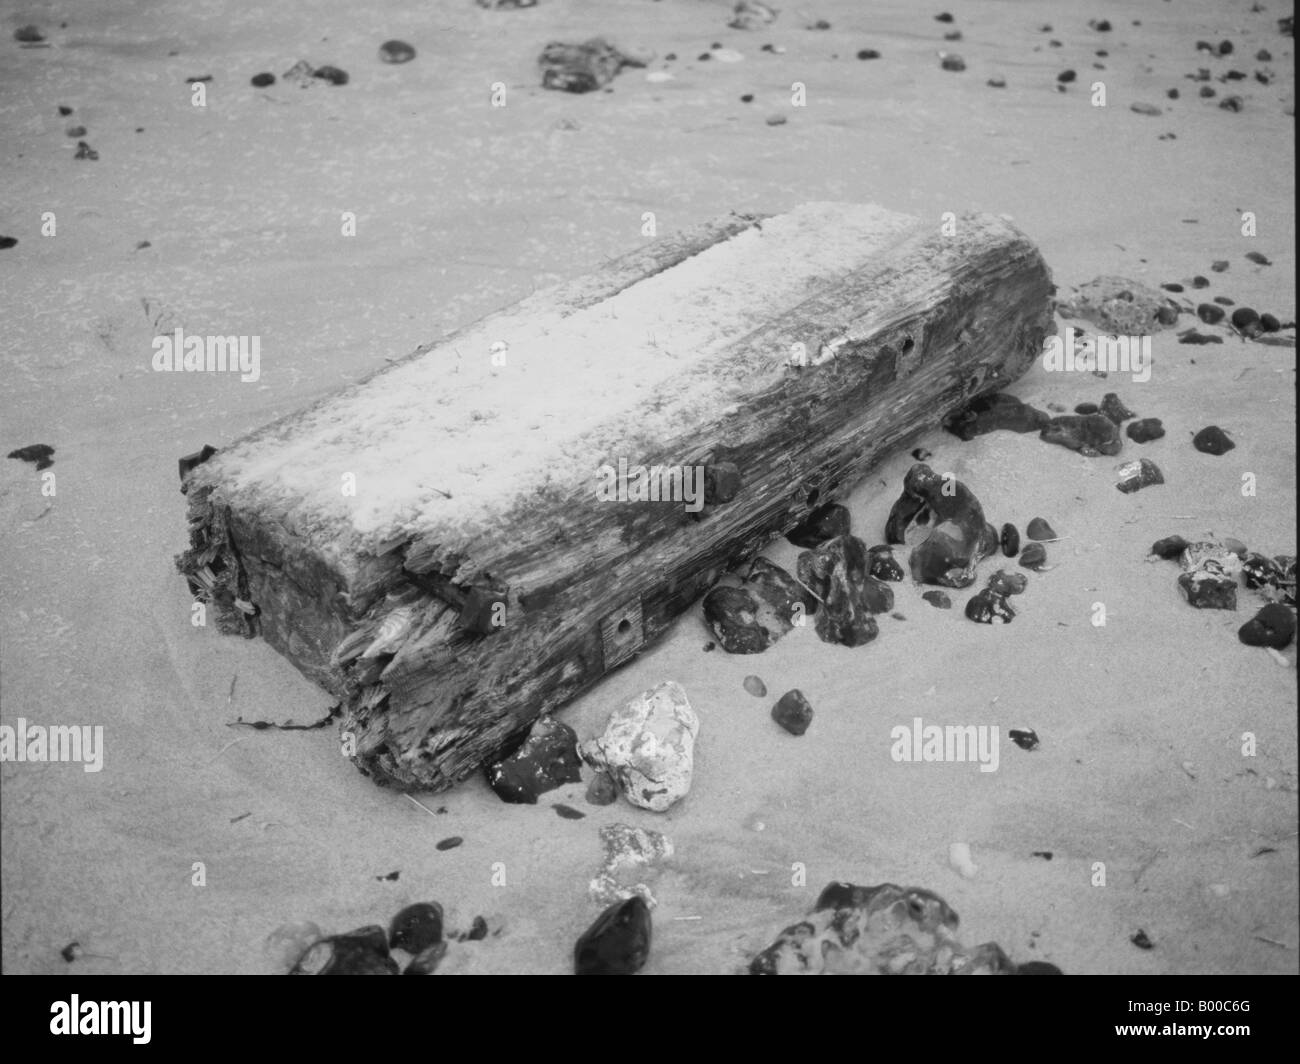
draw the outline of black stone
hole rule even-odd
[[[1179,344],[1186,344],[1200,345],[1213,344],[1222,344],[1222,337],[1215,335],[1209,335],[1200,333],[1193,328],[1179,335]]]
[[[927,465],[918,462],[905,475],[902,494],[892,509],[886,530],[889,542],[901,542],[908,527],[925,525],[930,528],[928,537],[912,550],[909,561],[912,578],[918,582],[950,587],[966,587],[975,581],[974,569],[977,562],[997,550],[999,538],[996,529],[986,521],[980,503],[968,487],[952,478],[938,475]]]
[[[1230,265],[1229,261],[1225,260],[1217,260],[1211,264],[1211,271],[1218,273],[1224,272],[1228,270]]]
[[[1047,442],[1061,445],[1090,457],[1100,455],[1115,456],[1122,450],[1122,443],[1117,424],[1105,415],[1098,413],[1086,415],[1065,415],[1054,418],[1040,431],[1040,438]]]
[[[462,933],[459,937],[461,941],[480,941],[485,939],[488,934],[488,927],[485,918],[480,915],[474,917],[471,923],[470,931]]]
[[[1279,603],[1269,603],[1260,609],[1255,617],[1242,626],[1238,633],[1240,641],[1246,645],[1268,647],[1281,650],[1290,645],[1296,634],[1296,618],[1291,609]]]
[[[968,600],[965,609],[965,614],[968,619],[983,624],[1010,623],[1015,615],[1015,611],[1006,600],[1004,595],[999,594],[990,588],[985,588],[977,593]]]
[[[275,75],[268,72],[264,72],[255,75],[250,79],[250,83],[255,87],[261,88],[270,86],[274,84],[276,80]]]
[[[1136,443],[1147,443],[1165,436],[1165,431],[1159,418],[1145,418],[1133,422],[1127,426],[1126,435]]]
[[[1133,944],[1139,948],[1145,950],[1149,950],[1154,948],[1154,944],[1143,929],[1139,929],[1130,939]]]
[[[1211,425],[1199,431],[1193,438],[1193,446],[1200,452],[1218,456],[1222,455],[1235,448],[1235,445],[1222,429],[1217,426]]]
[[[589,782],[586,794],[586,799],[588,803],[598,806],[606,806],[615,802],[619,796],[617,786],[612,778],[607,772],[598,771]]]
[[[1256,311],[1249,307],[1240,307],[1233,311],[1230,319],[1233,326],[1243,331],[1253,325],[1258,325],[1260,320],[1260,316]]]
[[[430,946],[415,956],[403,971],[402,975],[433,975],[448,949],[448,945],[444,940]]]
[[[868,555],[869,571],[871,576],[883,581],[900,582],[904,579],[903,569],[894,556],[891,547],[887,545],[878,545],[871,548]]]
[[[853,647],[863,645],[876,637],[879,629],[872,613],[887,612],[893,608],[893,592],[888,585],[871,577],[868,571],[868,557],[865,544],[855,536],[843,534],[813,551],[804,552],[798,559],[798,578],[821,598],[816,615],[816,633],[825,642]]]
[[[857,58],[860,60],[872,60],[880,58],[881,53],[879,51],[872,49],[862,49],[857,54]]]
[[[388,946],[392,949],[401,949],[413,955],[418,954],[442,940],[444,916],[442,906],[435,902],[409,905],[394,916],[389,929]]]
[[[944,428],[963,440],[969,440],[986,433],[1000,429],[1005,429],[1022,433],[1040,430],[1050,422],[1049,415],[1022,402],[1016,397],[1001,393],[977,397],[960,410],[944,419]]]
[[[837,536],[851,532],[851,520],[849,511],[842,505],[835,503],[827,503],[814,510],[802,521],[786,534],[787,540],[794,545],[805,549],[814,548]]]
[[[6,250],[17,245],[19,239],[9,236],[0,236],[0,250]]]
[[[922,447],[917,447],[910,452],[915,461],[923,462],[934,456],[933,453]]]
[[[341,69],[330,65],[326,65],[313,70],[313,76],[320,79],[325,80],[336,86],[341,86],[348,83],[349,77],[347,73]]]
[[[1272,314],[1268,313],[1260,314],[1259,320],[1262,331],[1271,333],[1279,331],[1281,327],[1280,320]]]
[[[1038,541],[1045,541],[1058,539],[1057,535],[1048,522],[1040,517],[1034,517],[1028,524],[1026,530],[1027,539]]]
[[[951,609],[952,605],[951,599],[945,592],[935,589],[923,593],[922,598],[936,608],[945,609]]]
[[[1248,589],[1257,590],[1267,587],[1277,587],[1283,572],[1276,562],[1264,555],[1256,552],[1249,552],[1243,557],[1242,564],[1245,585]]]
[[[1010,739],[1020,748],[1027,751],[1032,751],[1039,746],[1040,741],[1035,729],[1018,729],[1012,728],[1008,733]]]
[[[813,716],[813,708],[800,690],[794,688],[781,697],[773,706],[771,713],[772,719],[791,735],[800,736],[807,731]]]
[[[1229,297],[1220,295],[1214,297],[1214,303],[1224,306],[1235,306],[1235,301]]]
[[[1150,553],[1166,560],[1178,559],[1191,543],[1183,537],[1175,535],[1158,540],[1152,545]]]
[[[557,803],[553,805],[554,811],[562,818],[571,820],[584,819],[586,814],[564,803]]]
[[[1046,564],[1047,558],[1046,548],[1039,542],[1026,544],[1020,555],[1019,563],[1022,567],[1036,571],[1041,571]]]
[[[42,470],[49,467],[53,464],[53,456],[56,450],[51,446],[40,443],[19,448],[10,452],[7,457],[35,464],[37,470]]]
[[[703,604],[704,619],[721,647],[728,653],[739,654],[760,653],[772,645],[784,634],[779,625],[772,627],[763,624],[760,618],[761,604],[746,588],[722,586],[713,589],[706,595]]]
[[[1000,537],[1000,544],[1003,554],[1007,557],[1015,557],[1020,551],[1020,536],[1015,524],[1007,523],[1002,526]]]
[[[1265,266],[1271,265],[1271,261],[1264,255],[1257,251],[1246,252],[1245,258],[1254,263]]]
[[[1056,79],[1058,83],[1066,84],[1075,81],[1077,75],[1075,71],[1070,68],[1059,73]]]
[[[960,72],[966,70],[966,65],[964,59],[960,56],[956,54],[950,54],[943,57],[941,61],[941,67],[945,70],[955,72]]]
[[[36,25],[28,25],[16,29],[13,34],[13,39],[18,42],[23,43],[39,43],[45,40],[44,35]]]
[[[1117,425],[1136,417],[1135,413],[1127,408],[1120,400],[1116,393],[1107,393],[1103,398],[1100,408],[1100,412],[1109,418]]]
[[[507,756],[486,766],[486,775],[489,786],[503,801],[520,804],[536,804],[539,795],[567,783],[581,782],[580,760],[576,747],[578,737],[570,726],[545,715],[534,723],[523,743]]]
[[[78,141],[77,150],[74,155],[74,159],[79,160],[97,161],[99,158],[99,153],[88,145],[85,141]]]
[[[1121,469],[1121,477],[1116,484],[1117,489],[1126,494],[1131,494],[1145,487],[1165,483],[1162,472],[1154,462],[1147,458],[1142,458],[1137,462],[1126,463]]]
[[[1100,408],[1098,404],[1090,402],[1078,403],[1074,409],[1074,413],[1078,415],[1088,415],[1095,414],[1100,412]]]
[[[462,845],[464,841],[462,837],[458,836],[451,836],[441,840],[436,844],[435,848],[440,851],[444,852],[457,848]]]
[[[732,501],[740,491],[742,484],[738,467],[732,462],[720,462],[706,464],[704,480],[704,501],[707,506],[714,506]]]
[[[635,896],[609,906],[577,941],[574,952],[574,966],[576,975],[612,975],[633,974],[643,967],[648,957],[652,930],[650,910],[641,896]]]
[[[1204,572],[1191,573],[1180,574],[1177,584],[1185,596],[1188,604],[1198,609],[1213,609],[1236,610],[1237,581],[1233,579]]]
[[[385,929],[377,925],[371,925],[345,934],[324,938],[307,949],[291,970],[290,975],[397,975],[400,968],[389,955]]]
[[[413,46],[403,41],[397,40],[388,40],[381,45],[379,51],[379,57],[384,63],[399,64],[411,61],[415,58],[416,52]]]
[[[1016,975],[1063,975],[1061,969],[1055,965],[1047,962],[1037,961],[1032,961],[1019,964],[1016,968]]]
[[[934,20],[943,23],[951,23],[955,20],[951,13],[944,12],[934,16]]]
[[[988,578],[987,587],[996,594],[1005,597],[1023,593],[1028,585],[1027,577],[1022,574],[1009,573],[1001,569]]]
[[[1166,283],[1161,285],[1161,288],[1168,291],[1176,293],[1180,293],[1184,291],[1184,285],[1177,283]]]

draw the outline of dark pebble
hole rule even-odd
[[[99,157],[99,153],[88,145],[85,141],[79,141],[74,158],[78,160],[98,161]]]
[[[250,79],[250,83],[255,87],[262,88],[270,86],[274,84],[276,80],[275,75],[268,72],[264,72],[255,75]]]
[[[785,571],[763,559],[764,567],[758,581],[752,580],[758,564],[751,568],[751,581],[743,587],[717,586],[707,593],[702,604],[704,620],[725,652],[732,654],[760,654],[782,637],[792,626],[795,603],[802,603],[806,613],[816,613],[816,601],[806,594]]]
[[[1015,974],[1020,975],[1063,975],[1061,969],[1055,965],[1047,962],[1037,961],[1030,961],[1018,965]]]
[[[586,793],[586,799],[588,803],[598,806],[608,806],[617,800],[619,792],[613,779],[607,772],[598,771],[589,782]]]
[[[576,975],[630,975],[641,969],[648,958],[652,932],[651,915],[645,900],[638,895],[609,906],[577,941],[574,952],[574,969]]]
[[[1176,293],[1180,293],[1184,291],[1184,287],[1182,284],[1174,283],[1166,283],[1161,285],[1161,288],[1168,291]]]
[[[35,464],[37,470],[42,470],[52,465],[55,449],[49,445],[41,444],[36,444],[23,447],[10,452],[7,457]]]
[[[1052,860],[1054,855],[1052,851],[1032,851],[1030,856],[1039,857],[1048,861]]]
[[[571,727],[551,717],[542,717],[533,724],[524,741],[507,756],[487,765],[486,774],[489,785],[502,800],[511,803],[535,804],[539,795],[567,783],[580,782],[581,778],[576,734]]]
[[[1180,94],[1178,88],[1172,88],[1167,91],[1167,97],[1175,100],[1179,99]]]
[[[1002,526],[999,542],[1003,553],[1006,557],[1015,557],[1020,551],[1020,536],[1015,524],[1007,523]]]
[[[1014,729],[1009,730],[1009,738],[1022,750],[1031,751],[1038,748],[1040,741],[1034,729]]]
[[[835,503],[827,503],[814,510],[786,534],[787,541],[796,546],[807,549],[814,548],[836,537],[851,532],[851,520],[849,511],[842,505]]]
[[[1219,55],[1224,56],[1231,54],[1234,50],[1233,43],[1229,40],[1224,40],[1219,43],[1217,50]]]
[[[670,52],[664,56],[665,61],[675,61],[677,57],[676,53],[672,53]],[[763,50],[770,50],[772,46],[768,45],[765,45]]]
[[[1117,489],[1126,494],[1131,494],[1145,487],[1165,483],[1162,472],[1154,462],[1147,458],[1143,458],[1137,461],[1125,463],[1120,469],[1120,477],[1116,484]]]
[[[1183,537],[1175,535],[1158,540],[1152,545],[1150,553],[1163,559],[1168,560],[1179,558],[1191,543]]]
[[[1236,113],[1241,111],[1244,107],[1244,102],[1241,96],[1234,95],[1226,97],[1218,103],[1219,108]]]
[[[212,82],[214,79],[213,75],[207,74],[209,75],[193,76],[187,77],[184,79],[187,84],[202,83]]]
[[[1266,49],[1260,49],[1256,54],[1255,59],[1260,62],[1270,62],[1272,59],[1271,53]]]
[[[1218,456],[1224,454],[1233,449],[1235,445],[1222,429],[1217,426],[1211,425],[1199,431],[1194,437],[1192,442],[1194,447],[1200,452]]]
[[[758,676],[750,674],[745,677],[742,685],[747,692],[756,697],[764,697],[767,693],[767,689],[765,684]]]
[[[963,71],[967,68],[964,59],[960,56],[956,54],[950,54],[943,57],[941,64],[942,69],[949,71],[958,72]]]
[[[1171,303],[1167,303],[1156,310],[1156,318],[1159,323],[1163,325],[1172,325],[1176,323],[1179,315],[1179,308],[1175,305]]]
[[[1046,564],[1047,558],[1046,548],[1039,542],[1026,544],[1019,557],[1019,563],[1022,567],[1032,570],[1039,571]]]
[[[564,819],[576,820],[585,818],[586,814],[564,803],[557,803],[552,807],[557,814]]]
[[[1046,413],[1024,403],[1015,397],[1001,392],[975,398],[964,407],[945,418],[943,423],[946,430],[966,441],[986,433],[1001,429],[1023,433],[1040,430],[1049,424],[1051,419]]]
[[[716,649],[716,642],[710,641],[704,644],[702,648],[703,652],[711,652]]]
[[[1070,68],[1059,73],[1056,79],[1058,83],[1066,84],[1075,81],[1077,76],[1075,71]]]
[[[1235,301],[1229,297],[1223,296],[1215,296],[1213,302],[1221,306],[1235,306]]]
[[[70,116],[73,112],[73,108],[63,105],[58,105],[58,112],[60,116],[65,117]]]
[[[78,125],[70,127],[65,131],[67,136],[74,138],[83,138],[88,132],[87,127]]]
[[[444,940],[430,946],[416,955],[403,971],[402,975],[433,975],[447,952],[448,946]]]
[[[805,28],[812,31],[823,31],[832,29],[832,24],[828,21],[824,19],[819,19],[815,22],[810,24]]]
[[[1275,316],[1269,313],[1265,313],[1260,315],[1259,323],[1262,331],[1271,333],[1279,331],[1281,327],[1280,320]],[[3,238],[7,240],[13,238]]]
[[[1212,263],[1211,268],[1213,272],[1220,273],[1227,271],[1229,269],[1230,263],[1226,260],[1218,260]]]
[[[1054,417],[1040,432],[1040,439],[1078,451],[1086,456],[1106,455],[1111,456],[1119,454],[1122,449],[1122,441],[1117,424],[1103,414],[1097,413],[1083,416],[1069,415]]]
[[[1147,950],[1154,948],[1154,944],[1143,929],[1139,929],[1129,940],[1140,949]]]
[[[440,851],[447,851],[458,847],[462,845],[464,840],[459,836],[452,836],[439,841],[436,845],[436,849]]]
[[[1005,596],[996,592],[989,588],[985,588],[971,597],[966,603],[965,614],[968,619],[980,624],[1010,623],[1015,615],[1015,611],[1006,600]]]
[[[1237,606],[1237,583],[1236,579],[1199,572],[1184,572],[1178,578],[1178,587],[1185,596],[1188,604],[1198,609],[1215,609],[1235,611]]]
[[[880,58],[881,54],[879,51],[872,49],[862,49],[857,54],[857,58],[860,60],[872,60]]]
[[[1006,80],[1001,77],[989,78],[986,82],[987,87],[1000,88],[1005,88],[1007,84]]]
[[[1125,421],[1135,418],[1136,414],[1123,404],[1116,393],[1108,393],[1104,396],[1099,410],[1117,425],[1121,424]]]
[[[1201,303],[1197,308],[1196,312],[1198,316],[1204,323],[1213,325],[1222,321],[1225,316],[1225,312],[1220,307],[1210,303]]]
[[[919,447],[914,449],[910,452],[915,461],[922,462],[928,461],[934,454],[923,447]]]
[[[1250,646],[1270,647],[1279,650],[1285,649],[1294,640],[1296,629],[1296,619],[1291,610],[1279,603],[1269,603],[1260,609],[1256,616],[1241,627],[1238,634],[1241,642]]]
[[[793,689],[782,696],[774,705],[771,711],[772,719],[791,735],[800,736],[807,731],[813,716],[813,709],[804,694],[799,689]]]
[[[1212,98],[1216,96],[1216,90],[1212,87],[1204,84],[1199,91],[1199,96],[1202,98]]]
[[[487,937],[489,929],[485,918],[480,915],[474,917],[471,923],[470,931],[461,933],[458,937],[460,941],[482,941]]]
[[[28,25],[16,29],[13,34],[13,39],[18,42],[25,43],[39,43],[45,40],[44,36],[37,26],[33,25]]]
[[[1132,422],[1127,426],[1126,433],[1129,438],[1137,443],[1146,443],[1163,437],[1166,433],[1159,418],[1147,418]]]
[[[1234,327],[1243,331],[1253,326],[1259,327],[1260,315],[1250,307],[1241,307],[1233,311],[1230,320]]]
[[[800,581],[820,597],[815,625],[818,636],[824,642],[851,647],[862,646],[878,636],[878,626],[872,614],[890,612],[894,603],[893,592],[889,585],[869,575],[869,556],[865,544],[855,536],[843,535],[799,556],[798,573]]]
[[[413,955],[417,954],[442,940],[444,914],[441,905],[435,902],[409,905],[398,913],[391,922],[388,937],[388,947],[394,949],[400,948]]]
[[[1095,30],[1099,32],[1109,32],[1111,29],[1111,25],[1109,21],[1105,19],[1100,20],[1094,20],[1088,24]]]
[[[1267,266],[1271,265],[1271,260],[1258,251],[1250,251],[1245,256],[1246,259],[1259,265]]]
[[[336,86],[346,85],[349,81],[349,77],[347,73],[341,69],[330,65],[326,65],[313,70],[313,76],[320,79],[325,80]]]
[[[1028,585],[1027,577],[1018,573],[1010,573],[1000,570],[989,577],[987,585],[989,589],[998,595],[1005,597],[1024,593]]]
[[[748,103],[752,102],[754,98],[753,94],[743,94],[740,98],[741,102]]]
[[[879,580],[893,582],[900,582],[904,580],[904,572],[901,566],[894,556],[891,547],[887,545],[878,545],[871,548],[868,555],[869,569],[869,574]]]
[[[696,58],[700,61],[708,61],[712,58],[710,53],[706,52],[701,54]]]
[[[963,33],[959,30],[954,30],[944,34],[944,40],[951,42],[959,41],[963,39]]]
[[[954,22],[954,17],[951,13],[943,12],[933,17],[935,21],[943,23],[950,23]]]
[[[936,608],[945,609],[951,609],[952,605],[951,599],[945,592],[936,589],[924,592],[922,598]]]
[[[1223,342],[1222,337],[1215,335],[1203,334],[1194,329],[1191,329],[1179,335],[1179,343],[1195,345],[1220,344]]]
[[[1197,275],[1192,278],[1192,286],[1196,289],[1202,289],[1208,287],[1210,283],[1208,279],[1201,275]]]
[[[1028,524],[1026,528],[1026,535],[1028,539],[1038,541],[1054,540],[1058,537],[1048,522],[1040,517],[1034,517]]]
[[[17,245],[19,239],[9,236],[0,236],[0,250],[6,250]]]
[[[1075,405],[1074,412],[1079,415],[1087,415],[1100,413],[1100,408],[1098,404],[1089,402],[1086,402]]]
[[[399,64],[411,61],[415,58],[416,52],[413,46],[403,41],[397,40],[390,40],[383,43],[379,49],[379,57],[384,63]]]

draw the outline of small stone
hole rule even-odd
[[[264,72],[255,75],[250,79],[250,83],[255,87],[261,88],[268,87],[274,84],[276,80],[275,76],[268,72]]]
[[[804,694],[799,689],[793,689],[781,697],[774,705],[771,711],[772,719],[791,735],[800,736],[807,731],[813,716],[813,709]]]
[[[1022,567],[1040,572],[1046,564],[1047,554],[1045,547],[1038,541],[1025,545],[1019,557],[1019,563]]]
[[[322,937],[321,929],[315,923],[308,921],[283,924],[270,933],[265,940],[263,951],[267,958],[280,973],[288,972],[310,947]],[[70,961],[74,958],[64,957]]]
[[[1104,414],[1098,413],[1085,415],[1068,415],[1055,417],[1040,431],[1040,438],[1047,442],[1061,445],[1090,457],[1101,455],[1113,456],[1121,452],[1122,443],[1117,424]]]
[[[765,119],[765,123],[770,126],[777,126],[786,124],[787,120],[786,116],[778,114],[774,115],[770,115]]]
[[[1160,287],[1165,290],[1175,293],[1180,293],[1185,290],[1183,285],[1178,283],[1163,283]]]
[[[1235,444],[1219,426],[1211,425],[1199,431],[1193,438],[1192,444],[1199,452],[1220,456],[1235,448]]]
[[[7,458],[33,463],[38,471],[48,468],[53,465],[53,456],[56,450],[51,446],[43,444],[34,444],[22,447],[8,453]]]
[[[1244,102],[1241,96],[1233,95],[1224,98],[1219,104],[1219,108],[1236,113],[1244,109]]]
[[[1116,487],[1123,493],[1130,494],[1149,486],[1165,483],[1162,472],[1154,462],[1147,458],[1125,463],[1119,467]]]
[[[756,697],[764,697],[767,693],[767,689],[765,683],[757,676],[752,674],[745,677],[743,683],[743,687],[747,692]]]
[[[941,62],[941,68],[947,71],[960,72],[966,70],[966,65],[964,60],[960,55],[954,54],[943,55]]]
[[[439,841],[436,845],[436,849],[443,852],[457,848],[463,844],[464,840],[461,836],[450,836]]]
[[[401,949],[413,955],[418,954],[442,940],[444,915],[441,905],[435,902],[411,904],[395,915],[389,927],[388,944],[391,949]]]
[[[1225,272],[1230,268],[1230,264],[1228,260],[1216,260],[1211,265],[1212,272],[1220,273]]]
[[[1135,421],[1128,425],[1126,431],[1127,437],[1137,443],[1147,443],[1166,436],[1161,420],[1157,418],[1147,418]]]
[[[1237,583],[1235,579],[1200,570],[1193,572],[1185,572],[1178,577],[1178,585],[1190,605],[1198,609],[1215,609],[1236,610]]]
[[[1028,524],[1026,530],[1027,539],[1038,541],[1050,541],[1058,538],[1055,532],[1047,521],[1040,517],[1034,517]]]
[[[391,64],[399,64],[408,62],[414,59],[416,55],[416,51],[412,45],[400,40],[388,40],[379,47],[379,57],[381,61]]]
[[[77,150],[74,155],[74,159],[79,160],[98,161],[99,157],[99,153],[88,145],[85,141],[78,141]]]
[[[603,771],[597,771],[589,782],[586,793],[586,799],[588,803],[598,806],[606,806],[616,802],[618,795],[618,788],[610,774]]]
[[[952,605],[950,597],[943,591],[935,589],[924,592],[922,598],[936,608],[943,609],[951,609]]]
[[[987,587],[996,594],[1004,597],[1023,593],[1028,585],[1027,577],[1018,573],[1009,573],[1004,570],[1000,570],[989,577]]]
[[[1170,536],[1157,541],[1152,546],[1150,553],[1154,556],[1167,560],[1178,559],[1191,544],[1182,536]]]
[[[1230,319],[1233,326],[1240,330],[1244,331],[1253,326],[1258,326],[1261,317],[1254,309],[1247,307],[1240,307],[1233,311]]]
[[[951,42],[959,41],[963,39],[963,33],[959,30],[955,30],[944,33],[944,40]]]
[[[952,14],[947,12],[943,12],[933,17],[935,21],[943,23],[950,23],[954,22],[954,18]]]
[[[1278,650],[1285,649],[1293,641],[1296,631],[1296,617],[1290,609],[1279,603],[1269,603],[1260,609],[1255,616],[1241,627],[1238,634],[1241,642],[1249,646],[1268,647]]]
[[[985,84],[989,87],[998,88],[1005,88],[1007,84],[1005,78],[999,77],[992,77],[987,80]]]
[[[87,127],[78,125],[69,127],[64,133],[71,138],[83,138],[87,133]]]
[[[1013,558],[1020,552],[1020,536],[1015,524],[1007,523],[1002,526],[1000,537],[1000,545],[1003,553],[1006,557]]]
[[[1100,412],[1118,425],[1127,420],[1135,418],[1136,414],[1124,405],[1116,393],[1107,393],[1103,398],[1100,408]]]
[[[458,937],[461,941],[482,941],[488,936],[488,927],[487,922],[483,916],[479,915],[473,918],[469,931],[461,933]]]
[[[1084,402],[1076,405],[1073,412],[1078,415],[1085,416],[1101,412],[1098,404],[1090,402]]]
[[[545,715],[533,724],[523,742],[507,756],[486,766],[488,785],[505,802],[535,804],[539,795],[567,783],[581,782],[580,761],[576,750],[577,736],[570,726]]]
[[[851,518],[848,509],[838,503],[827,503],[817,508],[786,534],[786,539],[793,545],[806,549],[818,547],[832,538],[851,532]]]
[[[1258,251],[1253,251],[1246,253],[1245,258],[1250,261],[1259,265],[1268,266],[1272,264],[1268,258]]]
[[[1208,287],[1210,283],[1208,279],[1201,275],[1197,275],[1192,278],[1192,287],[1195,289],[1202,289]]]
[[[979,561],[995,552],[999,543],[997,530],[985,520],[983,509],[970,488],[950,475],[939,475],[927,465],[918,462],[905,475],[902,493],[892,508],[886,524],[886,540],[891,543],[906,543],[909,531],[925,529],[924,538],[910,553],[909,566],[912,578],[919,583],[958,588],[970,586],[975,581],[975,568]]]
[[[1179,335],[1179,344],[1186,344],[1200,345],[1213,344],[1221,344],[1223,341],[1221,336],[1202,334],[1194,329],[1191,329]]]
[[[1222,308],[1211,303],[1203,303],[1198,306],[1196,311],[1197,315],[1204,323],[1212,325],[1221,322],[1226,315]]]
[[[974,878],[978,871],[977,867],[973,862],[969,845],[965,843],[952,843],[949,848],[949,864],[965,878]]]
[[[968,601],[965,608],[965,614],[968,619],[981,624],[1009,623],[1015,618],[1015,611],[1006,600],[1005,596],[988,587],[976,593]]]
[[[857,54],[857,58],[860,60],[872,60],[880,58],[882,54],[878,51],[873,49],[862,49]]]
[[[1077,75],[1075,71],[1070,68],[1059,73],[1056,79],[1058,83],[1065,84],[1071,83],[1076,80]]]
[[[609,906],[577,941],[574,952],[574,969],[576,975],[630,975],[640,970],[648,958],[652,934],[651,914],[644,898],[635,896]]]
[[[1256,54],[1255,59],[1260,62],[1268,62],[1272,61],[1272,54],[1266,49],[1260,49]]]
[[[1016,969],[1016,975],[1063,975],[1062,970],[1055,965],[1048,962],[1036,961],[1030,961],[1018,965]]]
[[[904,581],[904,572],[901,566],[894,556],[892,549],[889,545],[878,545],[872,547],[868,554],[869,572],[872,577],[882,581],[899,582]]]
[[[1129,939],[1133,944],[1139,948],[1145,950],[1149,950],[1154,948],[1154,944],[1144,930],[1140,929]]]
[[[404,975],[433,975],[448,951],[448,943],[444,941],[439,941],[414,956],[402,973]]]
[[[1272,314],[1268,313],[1260,314],[1259,324],[1263,332],[1272,333],[1279,331],[1281,327],[1280,320]],[[2,240],[0,240],[0,246],[4,246]]]
[[[586,814],[579,810],[563,803],[555,803],[552,807],[558,816],[563,819],[576,820],[585,818]]]
[[[1046,413],[1021,402],[1017,397],[1001,393],[975,398],[963,408],[944,419],[945,429],[965,441],[996,430],[1003,429],[1022,433],[1040,430],[1050,423],[1050,419]]]
[[[314,70],[312,76],[319,79],[324,80],[335,86],[341,86],[347,84],[349,80],[348,74],[341,69],[330,65],[325,65]]]
[[[7,250],[17,245],[19,239],[9,236],[0,236],[0,250]]]
[[[792,629],[798,608],[809,614],[815,611],[816,604],[788,573],[766,559],[758,558],[751,566],[749,578],[742,587],[718,586],[709,591],[702,604],[704,620],[727,653],[752,654],[764,651]]]
[[[1010,739],[1022,750],[1031,751],[1039,747],[1040,741],[1035,730],[1031,728],[1025,729],[1011,728],[1008,733]]]
[[[674,681],[665,681],[612,712],[603,734],[582,746],[583,758],[594,768],[608,770],[624,795],[633,805],[656,812],[664,812],[688,793],[692,780],[694,743],[700,724],[683,688]]]
[[[1161,108],[1152,104],[1141,102],[1134,102],[1129,106],[1132,112],[1148,116],[1160,116],[1163,112]]]
[[[871,576],[868,571],[869,559],[865,544],[853,535],[842,535],[798,557],[799,580],[821,599],[816,612],[816,631],[821,641],[852,647],[863,645],[877,637],[878,627],[872,613],[887,612],[893,608],[893,593],[887,584]]]
[[[13,34],[13,39],[18,42],[23,43],[39,43],[45,40],[44,35],[36,25],[28,25],[16,29]]]
[[[1212,87],[1204,84],[1200,89],[1198,95],[1202,98],[1212,98],[1217,95],[1216,90]]]
[[[377,925],[372,925],[344,934],[322,939],[307,949],[291,970],[290,975],[397,975],[400,969],[388,954],[387,935],[384,929]]]

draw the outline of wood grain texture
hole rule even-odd
[[[820,504],[845,494],[878,460],[976,395],[1002,388],[1030,366],[1052,326],[1050,274],[1033,244],[1006,222],[984,215],[959,218],[954,236],[876,207],[811,205],[772,219],[734,216],[611,262],[591,276],[531,297],[334,396],[238,441],[188,475],[192,545],[177,564],[215,605],[224,630],[258,634],[347,705],[343,726],[362,772],[408,789],[442,789],[472,772],[541,715],[564,704],[656,638],[728,569],[746,560]],[[597,470],[622,458],[634,465],[719,467],[730,462],[740,473],[740,491],[693,514],[679,502],[601,502],[596,496]],[[508,343],[511,367],[492,375],[485,348],[493,335]],[[528,412],[553,408],[575,412],[531,436]],[[350,465],[358,467],[358,501],[337,491]],[[466,420],[464,407],[491,402],[493,416]],[[475,454],[493,455],[495,463],[473,470]],[[479,351],[477,366],[466,371],[465,350]],[[504,625],[481,624],[495,610]]]

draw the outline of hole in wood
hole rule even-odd
[[[621,636],[624,636],[632,630],[632,623],[629,619],[625,618],[619,622],[616,629],[616,633]]]
[[[915,345],[912,337],[909,336],[904,338],[901,349],[904,354],[910,353],[913,349]]]

